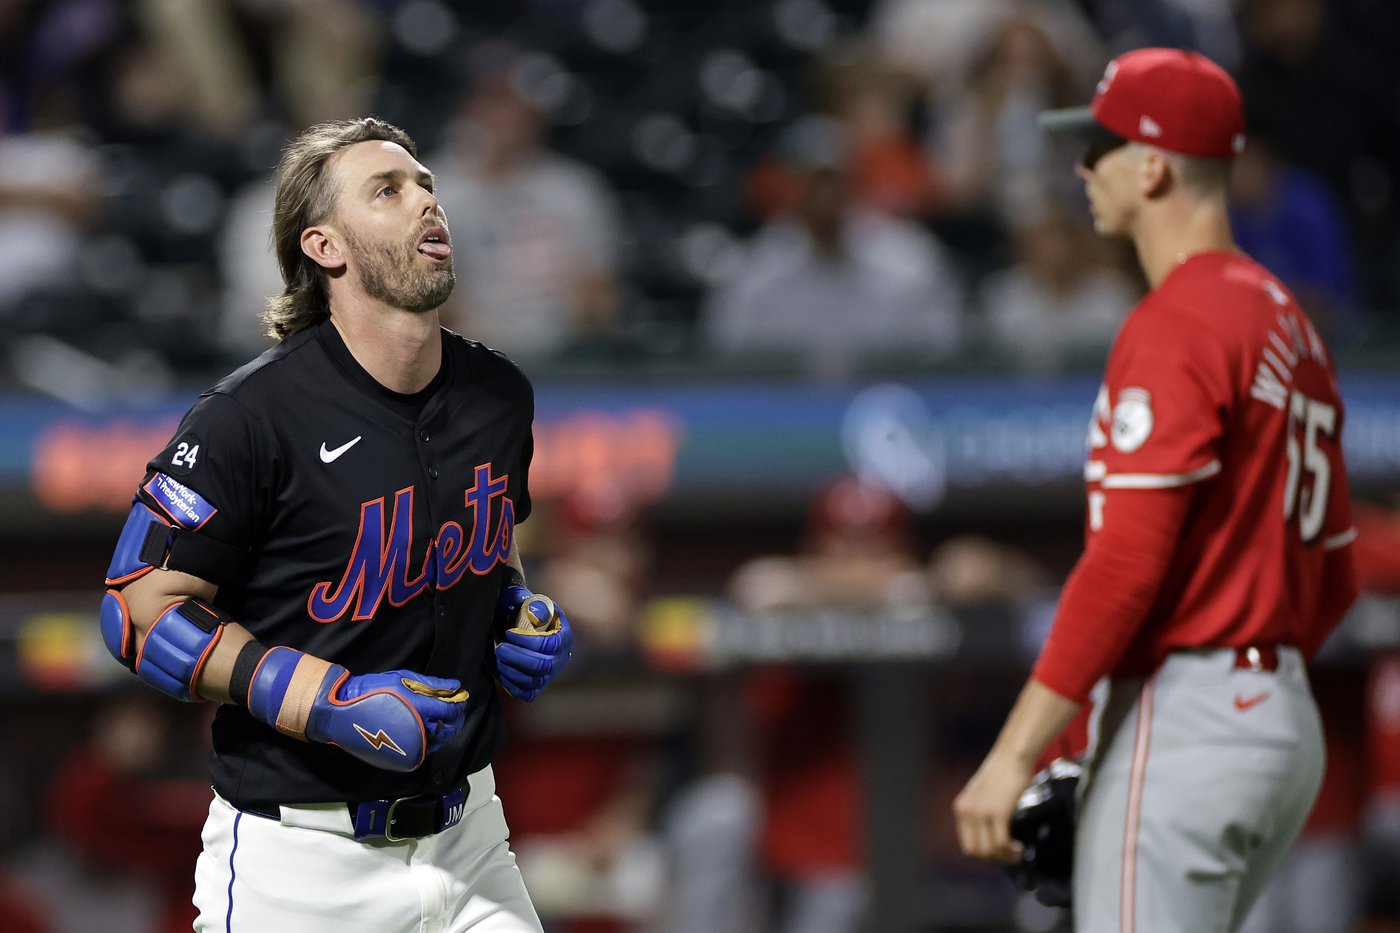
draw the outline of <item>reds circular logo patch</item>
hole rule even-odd
[[[1127,388],[1120,393],[1119,400],[1113,411],[1111,434],[1111,441],[1115,449],[1123,453],[1130,453],[1140,448],[1150,436],[1155,422],[1151,406],[1150,393],[1143,388]]]

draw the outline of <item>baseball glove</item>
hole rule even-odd
[[[1053,907],[1069,907],[1071,898],[1071,878],[1075,829],[1076,788],[1083,769],[1076,761],[1058,758],[1037,775],[1021,796],[1011,819],[1010,835],[1025,846],[1022,861],[1006,869],[1020,890],[1033,892],[1040,903]]]

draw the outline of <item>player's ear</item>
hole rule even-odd
[[[1141,192],[1148,198],[1158,197],[1167,191],[1172,178],[1172,164],[1166,153],[1154,147],[1145,147],[1138,165],[1138,182]]]
[[[340,244],[340,237],[332,227],[319,225],[303,229],[300,239],[302,252],[323,268],[330,270],[342,268],[346,263]]]

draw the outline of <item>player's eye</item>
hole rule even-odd
[[[1128,140],[1121,137],[1105,134],[1090,144],[1081,161],[1084,168],[1091,171],[1102,158],[1117,149],[1127,144]]]
[[[383,197],[391,196],[397,192],[394,186],[385,186],[378,191],[378,196]]]

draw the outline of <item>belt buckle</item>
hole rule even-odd
[[[1261,650],[1255,646],[1248,646],[1244,652],[1244,659],[1246,663],[1246,669],[1252,672],[1261,672],[1265,669],[1263,657]]]
[[[385,840],[391,842],[403,841],[410,838],[416,838],[411,836],[398,836],[393,833],[393,829],[395,818],[395,813],[400,804],[414,798],[397,798],[389,802],[385,818],[384,835]]]
[[[387,841],[396,842],[435,834],[456,825],[464,816],[467,786],[463,784],[443,796],[423,795],[367,801],[351,807],[355,839],[383,838]],[[399,817],[398,810],[404,804],[411,808],[405,819],[409,826],[409,831],[402,835],[395,832],[394,827]],[[382,830],[376,828],[380,814],[384,817]]]

